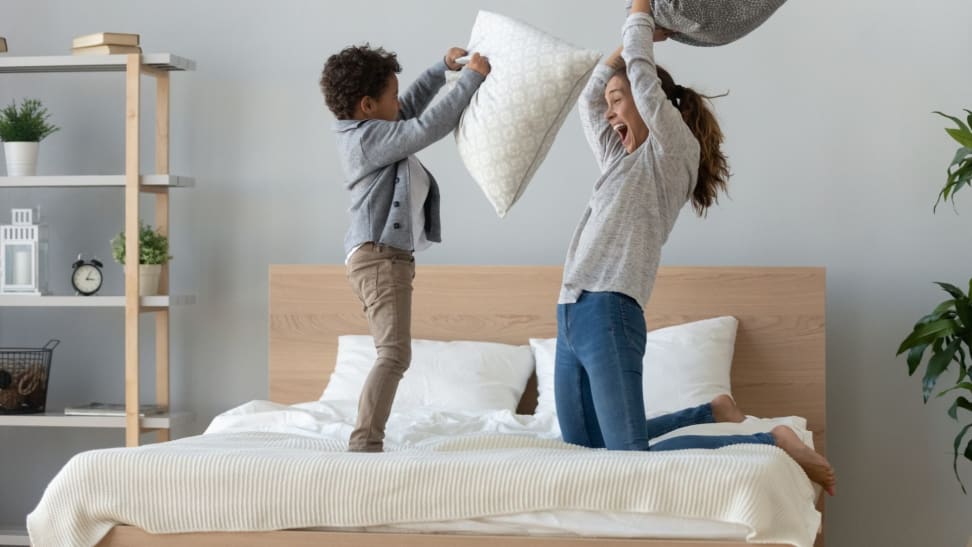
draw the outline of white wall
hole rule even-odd
[[[955,147],[930,111],[972,109],[972,73],[970,66],[972,5],[966,0],[816,2],[791,0],[769,24],[738,44],[712,50],[662,44],[657,55],[681,82],[711,93],[732,92],[717,102],[733,170],[730,196],[703,221],[686,210],[664,252],[666,265],[820,265],[828,268],[828,448],[839,475],[838,497],[828,502],[828,545],[963,546],[971,533],[972,498],[961,495],[951,473],[950,443],[957,429],[939,402],[922,406],[919,383],[893,353],[913,321],[942,299],[931,281],[962,282],[972,276],[972,255],[968,250],[972,192],[959,194],[959,216],[948,207],[930,211]],[[316,84],[325,57],[347,44],[368,41],[398,51],[407,83],[451,45],[462,45],[479,7],[522,18],[578,44],[607,51],[619,41],[622,1],[484,0],[474,2],[374,0],[370,2],[182,0],[165,2],[6,0],[0,6],[0,35],[7,36],[12,55],[65,54],[75,35],[99,31],[139,32],[146,51],[169,51],[197,60],[197,72],[173,75],[172,171],[197,176],[199,188],[173,196],[173,287],[198,293],[200,304],[173,314],[174,400],[200,416],[188,433],[199,431],[215,413],[247,400],[266,396],[266,272],[269,262],[339,262],[347,214],[330,123]],[[495,264],[559,264],[597,173],[573,115],[527,193],[506,219],[499,221],[468,177],[447,138],[421,155],[443,185],[445,243],[419,258],[424,263]],[[41,173],[105,173],[121,171],[123,118],[121,75],[0,75],[0,105],[25,96],[41,97],[63,129],[42,145]],[[2,310],[0,314],[0,344],[40,344],[50,337],[61,337],[50,394],[52,405],[113,396],[121,391],[121,316],[115,312]],[[0,220],[11,207],[40,205],[52,229],[54,289],[68,294],[68,266],[78,251],[110,257],[107,242],[121,224],[121,192],[101,190],[63,192],[4,190],[0,192]],[[18,521],[38,500],[44,485],[74,451],[122,443],[121,433],[0,430],[4,493],[0,498],[0,523]],[[112,266],[105,292],[121,294],[121,269]],[[964,477],[972,486],[972,466],[964,464]]]

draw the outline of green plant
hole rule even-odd
[[[960,146],[947,170],[947,180],[946,184],[940,193],[935,205],[936,210],[938,205],[942,200],[947,201],[951,197],[953,204],[955,195],[963,186],[972,185],[972,111],[965,110],[968,115],[967,124],[957,117],[949,116],[941,112],[934,113],[951,120],[959,127],[955,128],[947,128],[946,131]]]
[[[7,142],[39,142],[60,128],[48,123],[49,114],[38,99],[25,99],[18,108],[15,101],[0,111],[0,140]]]
[[[152,265],[157,264],[164,264],[173,258],[168,253],[168,238],[146,224],[140,224],[139,243],[140,264]],[[125,264],[126,243],[125,232],[120,232],[111,241],[112,255],[118,263]]]
[[[923,400],[926,404],[934,392],[941,376],[955,363],[958,369],[954,384],[939,392],[936,397],[955,396],[947,414],[954,420],[959,420],[959,411],[972,411],[972,334],[972,278],[967,294],[953,284],[936,282],[950,297],[918,321],[911,332],[900,344],[897,355],[907,352],[908,375],[914,375],[921,365],[927,351],[928,359],[922,383]],[[960,128],[945,130],[962,146],[949,169],[949,179],[936,204],[951,197],[954,203],[954,193],[963,186],[972,184],[972,130],[959,119],[935,112],[956,122]],[[959,455],[972,462],[972,439],[962,448],[966,436],[972,429],[972,422],[961,428],[953,442],[953,471],[963,492],[967,492],[958,470]],[[972,125],[972,112],[966,110],[969,114],[969,124]]]

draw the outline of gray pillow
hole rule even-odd
[[[710,47],[724,45],[737,40],[753,31],[768,19],[787,0],[653,0],[653,9],[657,25],[673,31],[672,39],[689,45]],[[632,4],[631,0],[627,0],[626,8],[630,10]]]

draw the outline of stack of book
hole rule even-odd
[[[74,38],[72,46],[72,53],[76,55],[93,54],[97,55],[141,53],[138,34],[116,33],[109,33],[105,32],[86,35]]]
[[[65,407],[64,415],[87,416],[125,416],[125,404],[93,402],[88,404]],[[149,416],[163,414],[168,410],[165,406],[150,404],[141,404],[139,410],[139,416]]]
[[[4,37],[0,37],[0,53],[6,52],[7,50],[7,45],[6,41]]]

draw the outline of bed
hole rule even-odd
[[[825,271],[815,268],[662,268],[647,313],[649,329],[722,315],[739,318],[732,372],[733,394],[746,413],[763,416],[804,416],[817,450],[825,454]],[[475,340],[522,344],[530,337],[555,337],[556,326],[553,308],[562,275],[560,267],[426,266],[417,268],[413,317],[413,337],[437,340]],[[317,400],[332,371],[322,363],[335,363],[338,334],[367,332],[360,306],[348,289],[343,266],[325,265],[275,265],[270,267],[270,400],[286,404]],[[153,535],[137,527],[118,525],[98,544],[103,546],[322,545],[347,547],[372,545],[431,546],[576,546],[590,545],[644,547],[670,545],[680,547],[723,547],[749,544],[744,540],[671,539],[512,535],[499,536],[449,531],[420,531],[292,530],[260,532],[202,532]],[[531,382],[519,403],[518,414],[531,414],[537,399],[535,382]],[[814,545],[824,545],[821,533]]]

